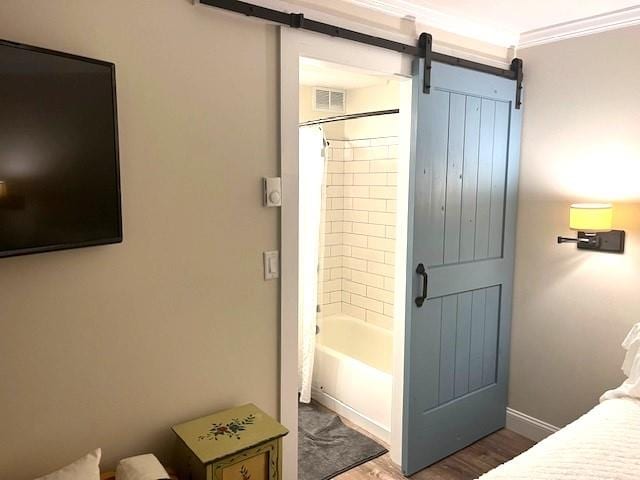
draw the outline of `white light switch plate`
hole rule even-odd
[[[281,177],[263,177],[263,202],[264,206],[271,207],[280,207],[282,204],[282,194]]]
[[[279,260],[279,251],[268,251],[263,253],[264,265],[264,279],[267,280],[275,279],[279,278],[280,263]]]

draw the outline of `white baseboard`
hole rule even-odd
[[[538,442],[559,430],[559,428],[553,425],[518,411],[507,407],[506,428],[525,437],[534,441]]]
[[[350,421],[359,427],[365,430],[385,443],[389,446],[390,440],[390,431],[386,429],[378,423],[361,414],[347,405],[343,403],[322,391],[312,386],[312,399],[316,401],[334,412]]]

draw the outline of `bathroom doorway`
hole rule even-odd
[[[345,417],[387,443],[390,439],[395,272],[397,187],[399,132],[399,82],[392,77],[364,73],[337,65],[302,57],[300,65],[300,249],[299,253],[301,310],[299,316],[299,359],[301,402],[307,403],[312,399]]]
[[[303,57],[300,62],[299,211],[299,391],[299,479],[318,480],[349,469],[384,453],[390,440],[391,418],[397,191],[399,131],[399,82],[392,77],[370,74]],[[370,437],[346,427],[343,418],[364,429]]]
[[[350,437],[342,431],[334,436],[351,443],[336,446],[336,452],[360,451],[360,459],[336,455],[336,460],[329,462],[337,472],[380,454],[387,447],[394,462],[400,464],[402,443],[402,396],[408,191],[409,148],[411,109],[410,59],[395,53],[294,31],[282,30],[282,72],[296,70],[298,78],[282,76],[283,198],[298,198],[296,207],[283,202],[282,277],[282,420],[288,426],[301,424],[285,443],[285,478],[313,478],[313,472],[297,471],[297,465],[286,459],[297,458],[298,448],[304,458],[314,449],[304,440],[317,435],[304,429],[318,428],[318,419],[342,429],[343,421],[365,435]]]

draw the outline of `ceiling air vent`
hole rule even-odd
[[[345,90],[331,89],[320,87],[313,87],[313,109],[316,111],[324,111],[341,113],[345,113],[345,105],[346,95]]]

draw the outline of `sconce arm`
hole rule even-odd
[[[589,243],[591,239],[587,238],[575,238],[559,236],[557,238],[557,242],[558,244],[567,243]]]

